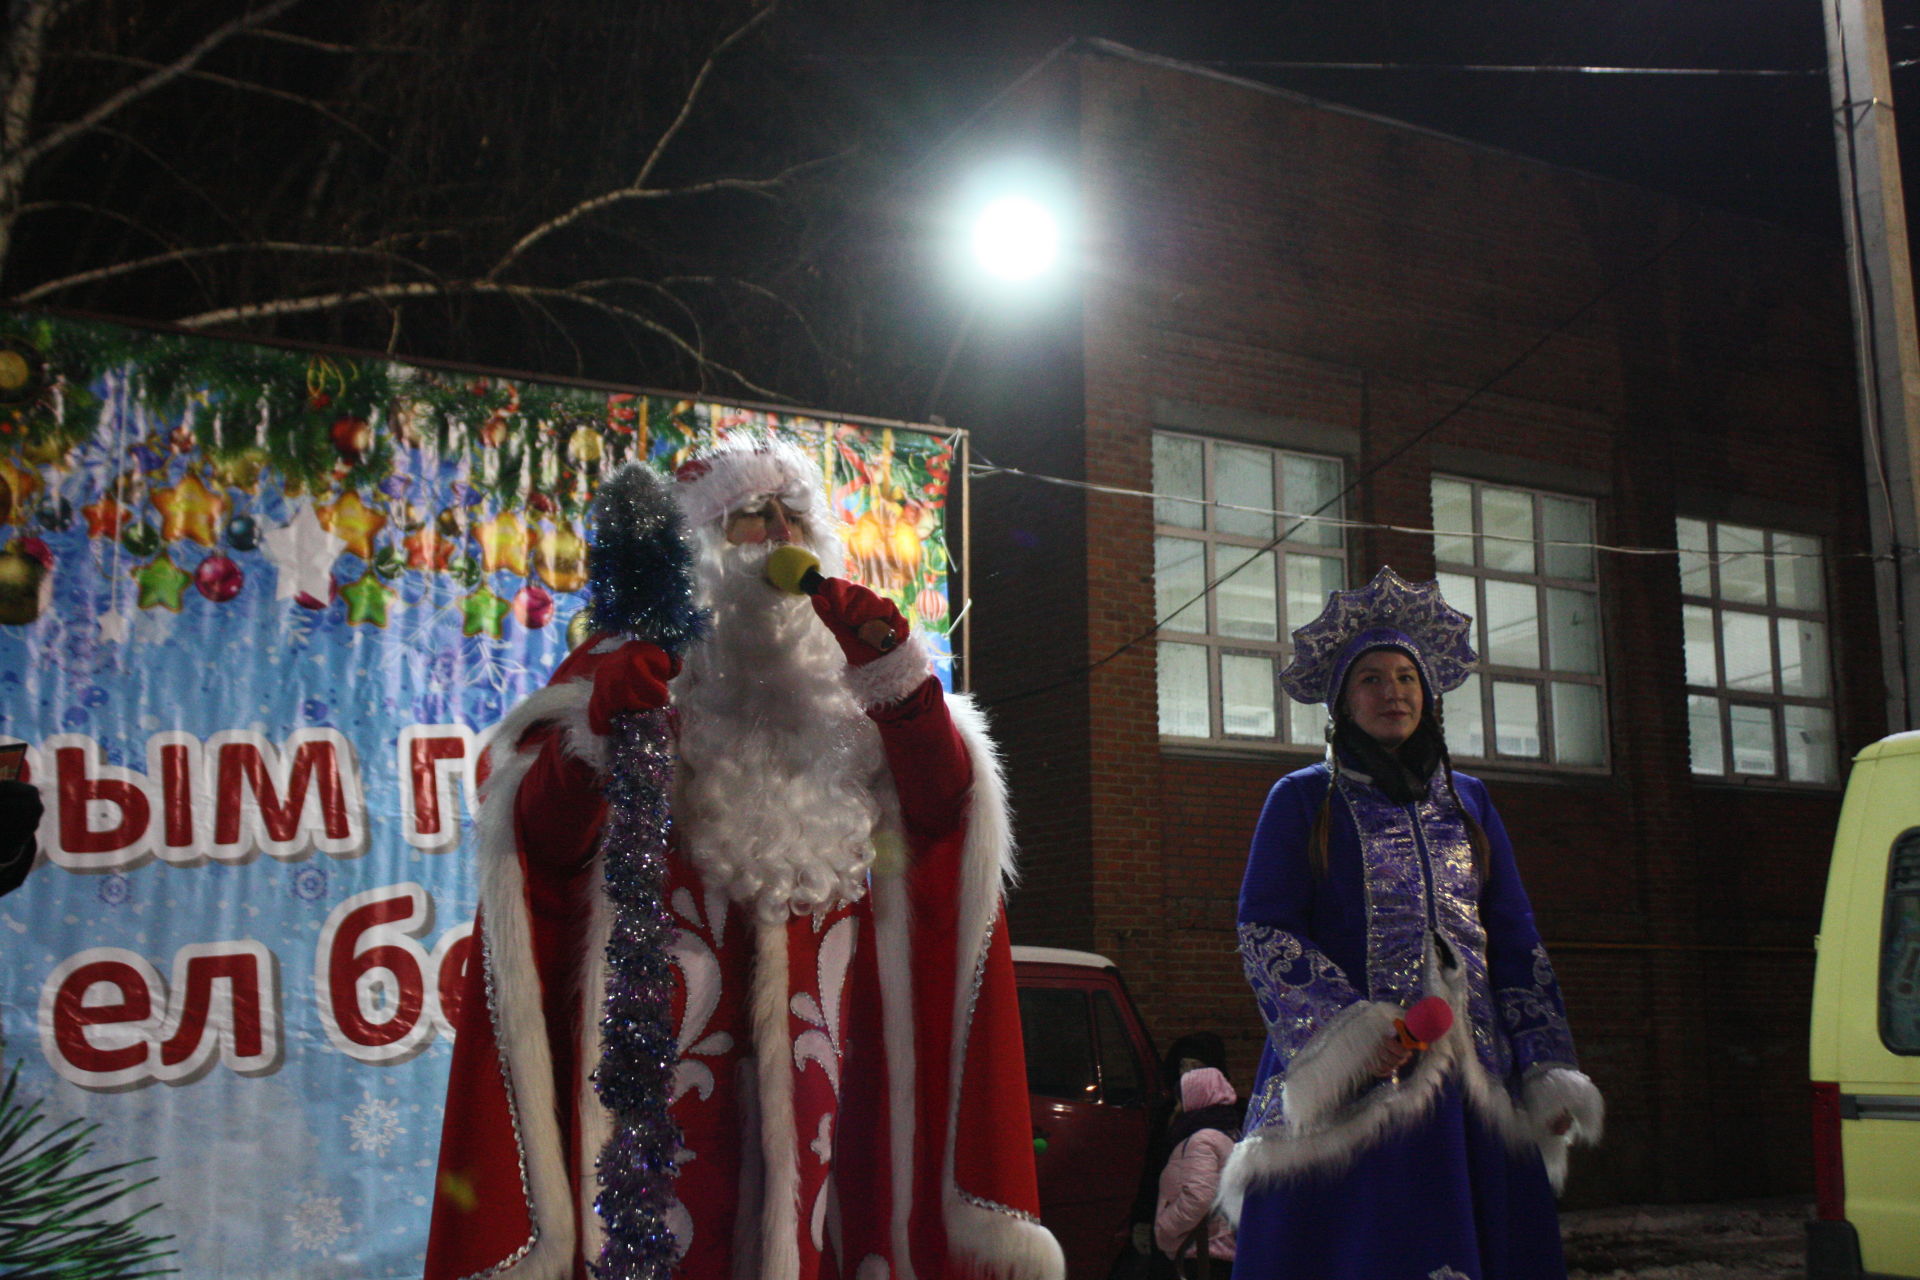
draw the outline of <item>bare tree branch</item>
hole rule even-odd
[[[16,212],[18,216],[63,210],[82,211],[93,217],[115,222],[164,247],[167,254],[184,252],[189,246],[177,244],[167,236],[140,220],[124,213],[89,202],[73,201],[39,201],[20,206]],[[180,264],[192,275],[199,286],[205,291],[208,282],[199,272],[194,262],[183,260]],[[28,301],[38,294],[34,292],[21,294],[19,300]]]
[[[797,305],[776,291],[751,281],[737,277],[691,276],[665,277],[660,283],[665,286],[681,283],[699,284],[715,288],[735,288],[768,301],[786,313],[801,329],[815,353],[825,358],[829,354],[805,314]]]
[[[62,10],[55,0],[19,0],[9,6],[9,33],[4,101],[0,101],[0,264],[4,264],[10,247],[15,208],[21,197],[26,171],[25,163],[15,163],[13,157],[23,153],[31,127],[32,113],[44,64],[47,36]]]
[[[856,153],[856,147],[835,154],[798,162],[768,178],[723,178],[668,188],[625,187],[589,198],[532,229],[510,248],[487,274],[487,279],[496,279],[533,244],[597,211],[627,202],[679,198],[725,191],[735,191],[773,199],[775,190],[808,170],[840,162]]]
[[[526,299],[524,303],[528,310],[538,315],[562,340],[573,354],[575,374],[585,371],[585,354],[566,324],[542,300]]]
[[[44,200],[21,205],[18,210],[20,214],[65,211],[81,211],[123,225],[171,251],[184,247],[133,216],[94,203],[71,200]]]
[[[668,147],[684,126],[719,58],[759,26],[770,19],[778,9],[778,0],[771,0],[745,23],[724,39],[709,53],[686,94],[676,117],[660,137],[630,186],[636,188],[645,187],[654,168]]]
[[[634,288],[655,295],[681,313],[694,333],[695,344],[704,348],[705,343],[703,329],[699,316],[685,301],[661,283],[632,276],[622,276],[592,280],[576,281],[569,287],[584,293],[619,287]]]
[[[58,15],[53,0],[20,0],[17,6],[18,16],[11,19],[7,55],[7,77],[4,105],[0,107],[0,153],[10,157],[24,148],[45,55],[45,43],[48,32]]]
[[[310,37],[273,29],[259,29],[248,33],[256,38],[320,52],[333,53],[350,56],[366,54],[393,55],[414,55],[420,52],[418,48],[406,46],[382,46],[370,44],[352,45],[323,41]]]
[[[53,293],[159,266],[182,264],[191,259],[237,254],[266,253],[291,253],[327,257],[369,257],[407,266],[426,274],[426,270],[402,256],[385,251],[346,246],[267,241],[253,241],[183,248],[139,259],[117,263],[41,283],[18,294],[17,301],[32,302]]]
[[[692,193],[696,190],[751,189],[732,185],[749,180],[722,180],[693,189],[650,189],[646,184],[664,151],[686,123],[720,56],[777,12],[778,0],[772,0],[722,41],[708,55],[681,102],[676,117],[662,133],[632,182],[624,187],[590,199],[535,227],[507,250],[486,276],[495,280],[533,244],[599,209],[628,200],[654,199]]]
[[[183,172],[164,155],[139,138],[111,126],[103,126],[97,133],[114,138],[130,149],[139,153],[159,170],[175,180],[179,189],[190,194],[203,205],[209,214],[238,234],[239,223],[219,199]]]
[[[293,104],[315,112],[358,137],[370,146],[379,149],[381,144],[357,125],[315,99],[255,82],[238,79],[199,69],[181,71],[181,77],[214,84],[247,93],[253,93]],[[91,59],[157,71],[167,69],[161,64],[117,54],[90,52],[79,56]]]
[[[270,0],[264,8],[241,16],[215,29],[182,56],[139,81],[102,100],[78,118],[55,129],[31,144],[9,149],[5,159],[0,161],[0,178],[21,173],[45,155],[94,128],[128,106],[187,74],[205,57],[234,36],[260,27],[300,4],[303,0]]]
[[[202,329],[250,323],[259,320],[328,311],[363,303],[415,299],[446,299],[466,292],[521,300],[548,299],[570,302],[634,324],[668,343],[702,370],[719,372],[757,395],[780,402],[790,398],[754,382],[742,372],[712,358],[670,328],[641,313],[568,288],[507,284],[488,279],[447,283],[421,282],[382,284],[298,298],[287,298],[214,310],[179,318],[173,322],[185,328]]]
[[[655,385],[712,387],[771,401],[792,400],[746,374],[784,383],[787,346],[802,380],[831,363],[804,310],[775,289],[808,298],[816,277],[777,278],[794,213],[855,150],[794,161],[834,116],[769,112],[766,92],[732,93],[730,78],[759,72],[779,0],[728,0],[662,8],[601,0],[506,14],[462,0],[374,0],[339,12],[277,0],[9,0],[7,46],[0,61],[0,261],[9,298],[287,338],[385,347],[392,354],[512,363],[516,354],[603,377],[640,374]],[[68,17],[74,6],[105,4],[108,16]]]

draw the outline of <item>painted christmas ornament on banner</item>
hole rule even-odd
[[[516,620],[529,629],[539,629],[545,627],[552,619],[556,604],[552,595],[536,583],[530,583],[516,594],[512,603],[512,612]]]
[[[331,440],[336,450],[342,458],[350,462],[358,462],[372,447],[373,433],[370,423],[365,419],[342,415],[334,421],[330,430]]]
[[[216,603],[226,602],[238,594],[244,582],[244,573],[234,561],[223,553],[217,552],[203,559],[194,574],[194,585],[201,595]]]
[[[589,610],[581,609],[570,618],[567,628],[567,641],[570,649],[579,647],[591,635],[593,630]]]
[[[599,432],[590,427],[582,426],[573,432],[567,443],[567,451],[569,458],[581,464],[590,465],[601,461],[605,453],[605,443]]]
[[[542,532],[535,547],[535,570],[555,591],[577,592],[585,586],[588,578],[586,542],[570,528]]]
[[[241,552],[255,550],[259,544],[259,535],[257,523],[253,517],[248,515],[236,515],[228,520],[223,529],[223,537],[229,546]]]
[[[49,574],[47,566],[18,548],[17,543],[0,552],[0,624],[27,625],[37,620],[45,607]]]
[[[162,545],[159,533],[150,522],[143,520],[126,526],[121,533],[121,545],[132,555],[142,557],[154,555]]]

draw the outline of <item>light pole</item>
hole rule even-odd
[[[1920,701],[1920,455],[1915,432],[1920,423],[1920,355],[1888,61],[1880,0],[1825,0],[1826,35],[1860,379],[1868,503],[1890,731],[1917,728],[1916,701]]]

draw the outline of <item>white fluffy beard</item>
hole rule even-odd
[[[762,576],[770,545],[730,546],[709,528],[695,533],[701,602],[713,611],[712,634],[692,648],[671,690],[680,718],[674,813],[683,846],[704,876],[769,923],[826,909],[864,895],[876,824],[896,803],[887,785],[877,729],[851,698],[843,682],[844,656],[805,598],[778,592]]]

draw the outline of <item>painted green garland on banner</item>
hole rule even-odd
[[[246,500],[267,477],[284,497],[312,496],[317,519],[384,582],[410,571],[447,574],[471,587],[503,566],[561,592],[584,585],[583,517],[597,478],[633,458],[674,466],[696,443],[746,429],[794,434],[817,446],[858,574],[908,607],[943,584],[946,564],[941,520],[953,456],[944,439],[694,400],[434,370],[377,359],[300,351],[16,314],[0,323],[0,522],[16,532],[11,553],[46,560],[42,547],[17,544],[85,519],[90,537],[118,539],[131,555],[152,556],[164,547],[253,550],[262,531]],[[76,455],[96,434],[118,398],[137,403],[149,429],[126,441],[96,485],[74,485]],[[459,501],[434,508],[419,501],[416,462],[460,468]],[[222,563],[207,570],[209,599],[238,585]],[[919,609],[922,624],[943,631],[944,598]],[[155,589],[144,607],[175,607],[170,589]],[[0,593],[9,590],[6,566],[0,564]]]

